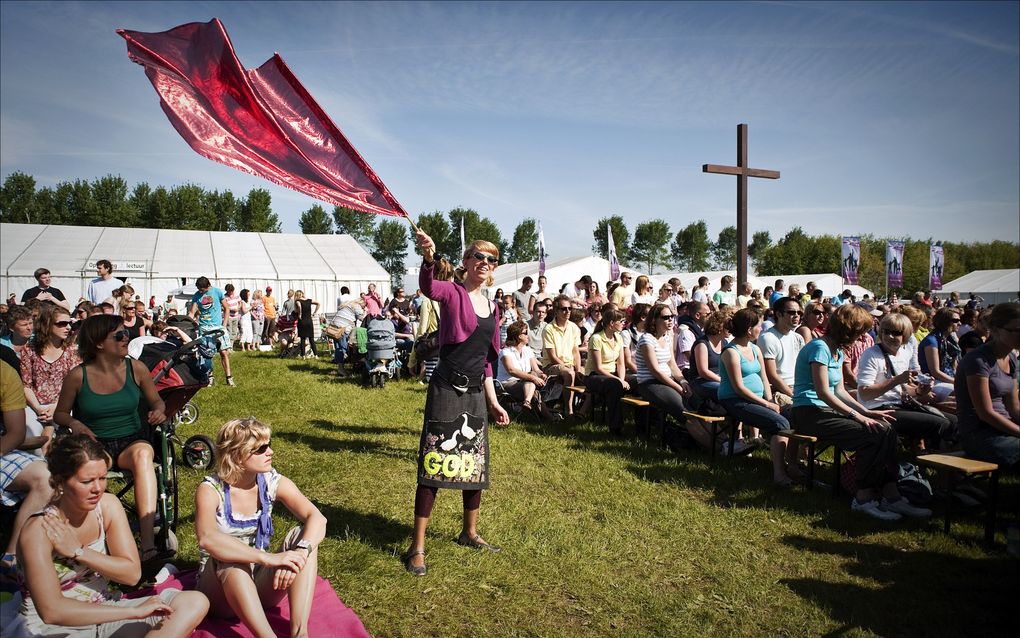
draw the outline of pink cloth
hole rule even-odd
[[[121,29],[116,32],[126,39],[129,58],[143,67],[159,96],[162,107],[170,122],[194,151],[214,161],[241,170],[330,203],[377,215],[408,216],[388,189],[277,54],[256,70],[246,70],[240,63],[222,23],[216,18],[207,23],[188,23],[160,33],[146,33]]]
[[[371,638],[356,613],[344,605],[326,579],[319,577],[316,584],[309,623],[309,634],[318,638]],[[207,617],[192,634],[192,638],[254,638],[253,634],[238,620],[229,620]],[[285,597],[276,607],[266,610],[268,619],[276,634],[280,636],[289,635],[289,609],[288,602]],[[197,571],[190,571],[173,576],[154,588],[156,593],[168,588],[187,590],[194,589],[197,581]],[[130,598],[153,595],[153,589],[136,591]]]

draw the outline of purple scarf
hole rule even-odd
[[[264,474],[259,473],[256,478],[260,507],[260,513],[258,519],[254,545],[257,549],[268,551],[273,531],[273,525],[271,515],[271,504]],[[229,526],[235,529],[242,529],[250,526],[250,521],[238,520],[233,518],[230,494],[230,486],[224,481],[224,507],[225,517]]]

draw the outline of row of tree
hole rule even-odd
[[[211,192],[192,184],[163,188],[141,183],[130,189],[122,177],[109,175],[90,182],[79,180],[37,189],[34,177],[17,171],[6,178],[0,193],[0,222],[263,232],[280,232],[280,221],[272,209],[269,191],[253,188],[244,199],[235,197],[229,190]],[[736,227],[725,227],[713,241],[703,220],[694,221],[674,233],[665,219],[655,219],[637,224],[632,232],[620,215],[600,218],[593,229],[593,253],[608,259],[607,228],[612,228],[616,253],[621,262],[643,272],[727,270],[736,267],[737,242]],[[302,233],[351,235],[398,281],[403,277],[411,236],[404,220],[380,218],[335,205],[332,212],[317,204],[302,213],[299,221]],[[441,254],[459,258],[461,224],[469,240],[484,239],[498,246],[506,263],[538,260],[537,219],[521,219],[510,238],[505,238],[496,223],[471,209],[458,207],[446,212],[438,211],[419,215],[417,225],[433,237]],[[754,232],[748,251],[759,276],[840,272],[840,237],[828,235],[810,236],[797,226],[774,244],[769,231]],[[944,281],[951,280],[973,270],[1020,267],[1020,245],[1004,241],[977,243],[940,242],[945,253]],[[885,290],[885,237],[861,236],[860,284],[875,291]],[[911,292],[927,287],[929,240],[907,240],[904,261],[904,290]]]

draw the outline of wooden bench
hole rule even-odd
[[[825,442],[819,447],[819,438],[812,436],[798,433],[791,429],[779,431],[778,435],[784,436],[796,442],[807,446],[809,459],[808,468],[808,489],[812,489],[815,484],[814,474],[815,463],[826,463],[818,459],[819,455],[831,446],[833,450],[833,468],[832,497],[838,497],[842,493],[841,478],[841,465],[845,453],[843,449]],[[820,486],[825,486],[823,482],[818,482]]]
[[[986,504],[986,518],[984,534],[984,541],[990,545],[994,542],[994,532],[999,468],[997,464],[968,458],[958,454],[929,454],[918,456],[916,460],[918,465],[936,470],[944,470],[967,476],[980,476],[985,475],[989,478],[988,500]],[[944,532],[948,535],[950,531],[952,504],[952,497],[950,494],[946,501]]]
[[[814,478],[814,470],[816,451],[817,437],[797,433],[791,429],[778,431],[778,436],[783,436],[802,445],[807,446],[810,461],[808,464],[808,481],[807,488],[812,489],[815,483]],[[837,470],[836,482],[838,485],[839,479]]]
[[[736,439],[736,432],[739,424],[738,421],[728,416],[710,416],[691,411],[684,411],[684,416],[689,419],[697,420],[709,426],[711,430],[711,459],[714,461],[717,455],[718,447],[716,443],[719,434],[723,428],[728,426],[729,442],[729,457],[733,458],[733,451]]]
[[[620,400],[622,404],[629,405],[634,408],[635,418],[635,425],[638,430],[643,426],[645,431],[646,440],[650,440],[650,436],[651,418],[654,408],[651,403],[638,397],[627,395]],[[663,434],[665,427],[663,420]]]

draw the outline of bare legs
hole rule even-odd
[[[139,526],[140,544],[142,551],[142,560],[146,559],[146,553],[155,548],[154,537],[154,525],[157,490],[155,472],[153,463],[154,453],[153,448],[148,443],[139,441],[131,445],[120,454],[117,460],[119,466],[133,474],[135,485],[134,489],[137,513],[139,518]]]
[[[419,485],[416,492],[414,530],[411,544],[406,554],[409,564],[414,567],[422,567],[425,563],[423,554],[412,555],[413,552],[425,552],[425,536],[432,508],[438,489]],[[473,538],[478,535],[477,526],[481,497],[481,490],[463,490],[464,509],[462,531],[462,537]]]
[[[186,591],[177,594],[169,604],[173,611],[162,623],[158,629],[148,632],[147,637],[187,638],[205,617],[209,609],[209,600],[203,595],[198,592]]]
[[[260,568],[253,577],[246,564],[218,563],[208,566],[203,570],[197,588],[209,598],[211,613],[223,617],[236,616],[259,638],[276,638],[266,616],[265,608],[275,606],[284,596],[288,597],[291,621],[290,634],[291,638],[304,638],[308,636],[308,623],[317,575],[317,548],[311,552],[303,568],[287,590],[273,590],[274,568]],[[288,534],[281,549],[291,549],[301,536],[301,527],[295,527]]]

